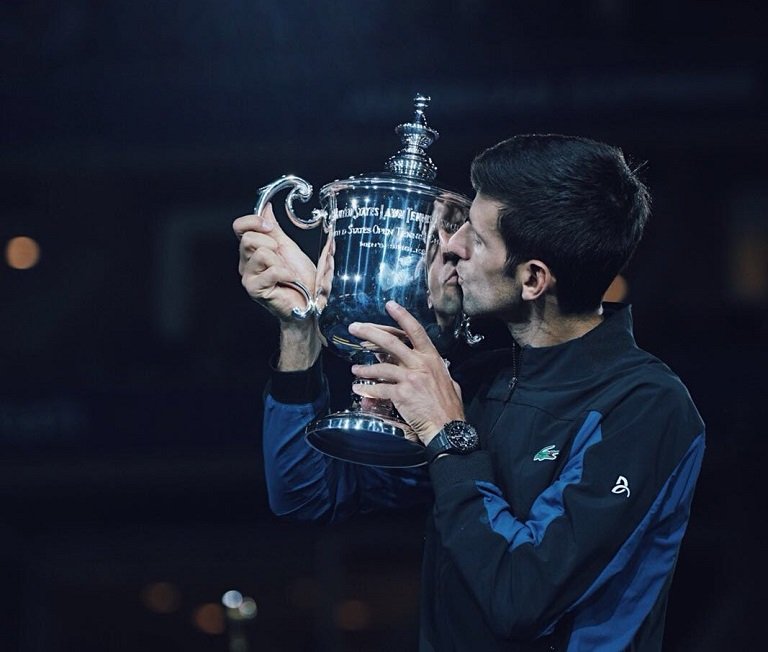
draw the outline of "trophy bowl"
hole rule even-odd
[[[326,236],[319,255],[314,289],[294,282],[307,304],[294,308],[295,319],[316,319],[329,350],[355,364],[373,364],[384,354],[347,332],[351,322],[370,322],[400,330],[385,310],[386,301],[393,300],[408,310],[431,334],[454,333],[454,326],[461,320],[460,295],[449,324],[430,299],[429,266],[438,256],[442,234],[453,232],[466,220],[471,202],[466,196],[431,185],[437,170],[424,151],[439,135],[427,125],[424,113],[430,99],[417,94],[413,121],[396,127],[404,147],[385,163],[385,172],[334,181],[323,186],[319,193],[320,209],[315,209],[309,219],[299,217],[292,206],[296,198],[306,203],[312,195],[312,186],[300,177],[285,176],[262,188],[254,212],[259,215],[273,195],[290,187],[285,203],[287,216],[296,225],[307,230],[321,225]],[[410,467],[425,464],[424,446],[407,438],[408,427],[389,401],[363,400],[353,394],[353,404],[347,409],[318,418],[306,428],[306,442],[322,453],[345,461],[383,467]]]

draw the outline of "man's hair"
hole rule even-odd
[[[650,212],[650,198],[647,188],[628,165],[620,149],[584,138],[555,135],[524,135],[503,141],[479,154],[472,163],[471,176],[473,187],[477,192],[502,204],[498,220],[498,227],[507,248],[506,273],[512,275],[517,265],[531,259],[539,259],[550,267],[556,279],[555,291],[560,309],[564,314],[578,314],[596,309],[611,282],[629,261],[640,240]]]

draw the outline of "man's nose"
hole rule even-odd
[[[468,228],[468,224],[465,223],[454,233],[451,236],[448,241],[444,251],[444,256],[453,256],[457,259],[468,259],[468,252],[466,244],[466,235]]]

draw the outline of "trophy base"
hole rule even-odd
[[[379,416],[359,410],[345,410],[318,419],[307,427],[305,438],[309,445],[324,454],[343,461],[365,465],[390,468],[404,468],[420,466],[426,464],[424,446],[406,439],[404,429],[394,421],[383,419]]]

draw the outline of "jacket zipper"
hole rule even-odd
[[[518,382],[518,373],[520,361],[522,354],[521,347],[515,342],[513,342],[512,355],[512,377],[508,384],[506,397],[506,401],[508,402],[517,386]]]

